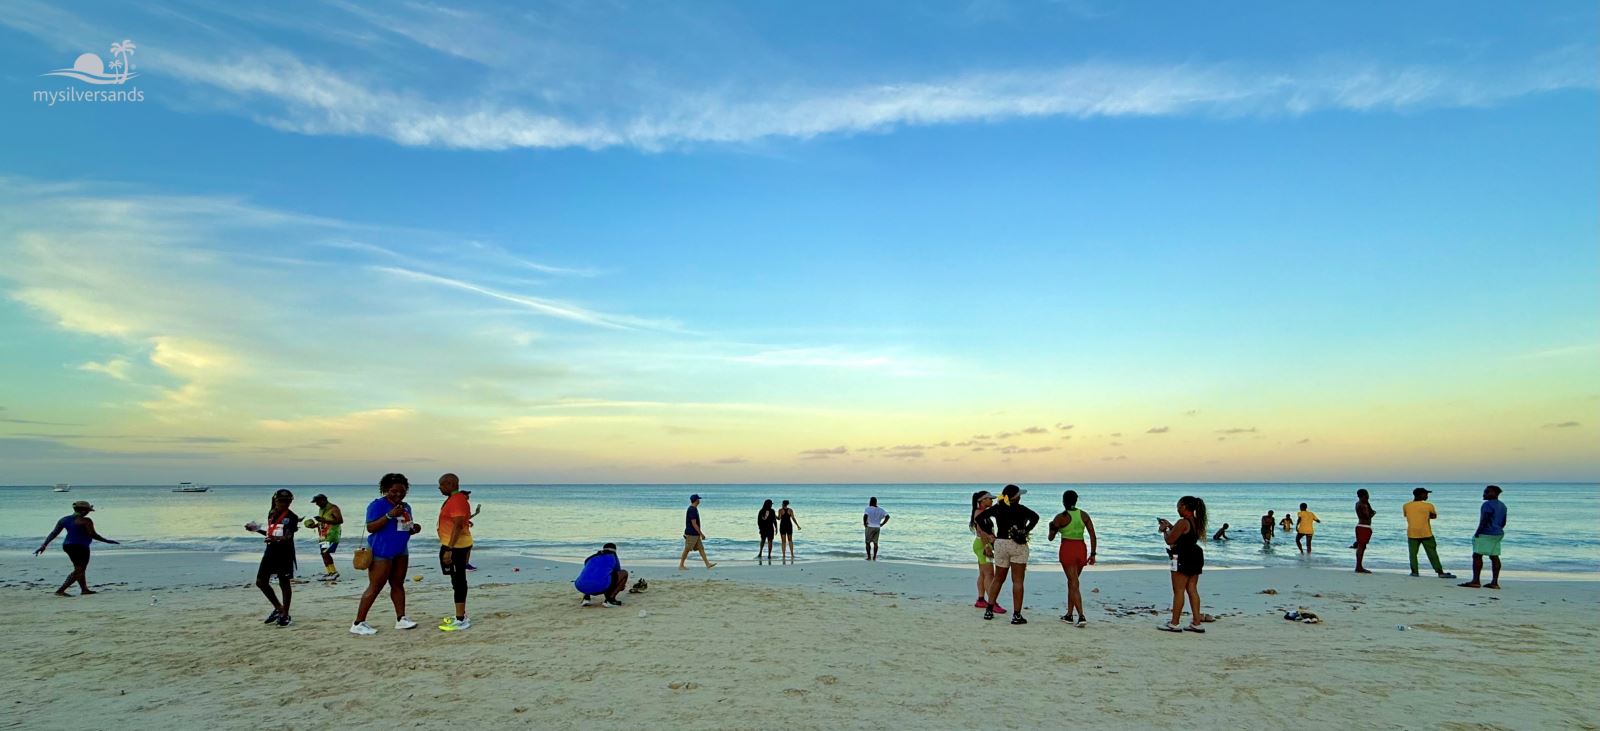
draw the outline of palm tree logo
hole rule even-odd
[[[121,73],[117,83],[124,83],[132,70],[131,55],[135,52],[136,46],[132,40],[124,40],[111,45],[110,52],[115,58],[109,67],[113,70],[120,70]]]

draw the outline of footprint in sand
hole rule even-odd
[[[833,685],[838,682],[838,678],[831,675],[821,675],[816,678],[817,682],[824,685]]]
[[[784,694],[791,697],[804,697],[808,691],[796,688],[788,688],[783,691]]]
[[[699,687],[697,683],[680,681],[675,681],[668,684],[668,688],[674,690],[693,690]]]

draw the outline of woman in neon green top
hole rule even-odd
[[[1060,620],[1083,628],[1086,624],[1080,587],[1080,575],[1084,567],[1094,564],[1097,547],[1097,539],[1090,515],[1076,507],[1078,496],[1074,490],[1068,490],[1063,493],[1064,511],[1055,516],[1049,526],[1049,539],[1054,541],[1058,533],[1062,538],[1058,558],[1067,577],[1067,612]],[[1083,538],[1086,531],[1090,541],[1086,551]]]

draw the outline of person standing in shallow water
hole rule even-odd
[[[1198,582],[1204,566],[1204,550],[1198,543],[1205,538],[1206,522],[1206,508],[1202,499],[1192,496],[1183,496],[1177,503],[1178,520],[1165,527],[1165,540],[1171,560],[1171,579],[1173,592],[1172,619],[1159,628],[1165,631],[1205,633],[1202,623],[1198,586]],[[1179,625],[1186,597],[1188,601],[1192,622],[1187,626]]]
[[[1275,531],[1275,524],[1274,511],[1269,510],[1261,519],[1261,533],[1264,544],[1264,548],[1270,549],[1273,539]]]
[[[795,554],[793,534],[796,529],[800,528],[794,511],[790,506],[790,500],[783,500],[778,512],[779,520],[778,532],[781,545],[782,558],[791,562],[795,560]]]
[[[888,513],[878,506],[876,497],[871,497],[863,515],[863,524],[865,535],[866,561],[876,561],[878,554],[880,533],[882,527],[891,519]]]
[[[995,538],[993,549],[994,576],[988,591],[984,619],[992,620],[996,612],[1004,612],[996,601],[1009,573],[1012,578],[1012,597],[1013,603],[1011,624],[1019,625],[1028,623],[1022,614],[1024,595],[1024,582],[1029,555],[1028,536],[1039,520],[1038,514],[1021,504],[1021,497],[1027,492],[1014,485],[1007,485],[1003,490],[997,503],[979,514],[977,521],[981,524],[993,524]]]
[[[1376,512],[1369,503],[1369,492],[1365,488],[1357,490],[1358,502],[1354,505],[1358,523],[1355,528],[1355,541],[1352,547],[1356,552],[1356,558],[1355,573],[1371,574],[1372,572],[1364,567],[1364,555],[1372,535],[1371,521]]]
[[[1063,493],[1064,511],[1056,516],[1049,525],[1049,539],[1053,541],[1059,532],[1062,539],[1058,559],[1064,570],[1067,580],[1067,612],[1060,619],[1082,629],[1086,624],[1080,582],[1080,575],[1084,568],[1095,563],[1097,548],[1097,537],[1089,514],[1077,508],[1078,494],[1071,489]],[[1083,538],[1086,531],[1089,537],[1089,543],[1086,549]]]
[[[60,518],[34,555],[41,555],[55,538],[64,531],[67,535],[63,542],[63,551],[68,555],[73,567],[66,580],[55,592],[56,596],[68,597],[66,590],[76,582],[81,590],[79,596],[99,593],[89,589],[86,580],[86,571],[90,560],[92,542],[97,540],[109,544],[120,544],[116,541],[105,538],[97,533],[93,522],[87,515],[96,509],[88,501],[77,501],[73,503],[73,514]]]
[[[1312,552],[1312,544],[1316,523],[1320,523],[1320,519],[1308,508],[1308,503],[1301,503],[1297,516],[1298,522],[1296,540],[1297,547],[1303,552],[1308,554]]]
[[[759,562],[762,558],[762,552],[764,548],[766,554],[765,558],[770,564],[775,532],[778,521],[777,512],[773,508],[773,500],[767,499],[763,504],[757,515],[757,522],[759,542],[756,557]]]

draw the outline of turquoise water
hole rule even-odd
[[[971,537],[965,526],[971,492],[1000,485],[911,484],[903,485],[467,485],[484,510],[474,529],[479,547],[553,558],[582,557],[607,540],[619,543],[630,560],[677,559],[687,498],[694,491],[704,496],[701,513],[713,561],[750,561],[756,550],[755,516],[763,499],[791,499],[802,527],[795,537],[800,560],[861,556],[861,510],[872,495],[893,517],[882,533],[882,558],[969,565]],[[1378,513],[1367,562],[1375,568],[1405,568],[1406,547],[1401,505],[1410,499],[1411,484],[1082,484],[1032,486],[1024,502],[1047,518],[1059,510],[1061,489],[1077,489],[1100,534],[1099,557],[1103,563],[1163,564],[1165,555],[1155,528],[1157,516],[1173,517],[1176,499],[1190,493],[1207,500],[1212,531],[1227,521],[1235,541],[1207,545],[1208,566],[1350,566],[1356,488],[1368,488]],[[230,552],[259,550],[259,539],[243,532],[244,522],[263,519],[274,486],[219,486],[205,494],[175,494],[166,486],[76,486],[66,495],[41,487],[0,487],[0,549],[33,549],[75,499],[94,502],[99,531],[132,547]],[[1509,570],[1600,573],[1600,484],[1504,484],[1509,514],[1504,556]],[[1471,535],[1481,500],[1482,484],[1429,484],[1439,516],[1434,528],[1447,569],[1469,569]],[[1281,534],[1275,550],[1262,551],[1258,522],[1265,510],[1292,511],[1305,501],[1322,518],[1314,556],[1304,559]],[[375,485],[292,486],[300,515],[315,514],[309,499],[320,491],[357,518],[377,492]],[[409,498],[427,528],[441,498],[432,484],[417,484]],[[1054,552],[1040,530],[1035,540],[1035,552]],[[313,558],[313,542],[300,540],[302,557]],[[427,532],[418,539],[433,544]]]

